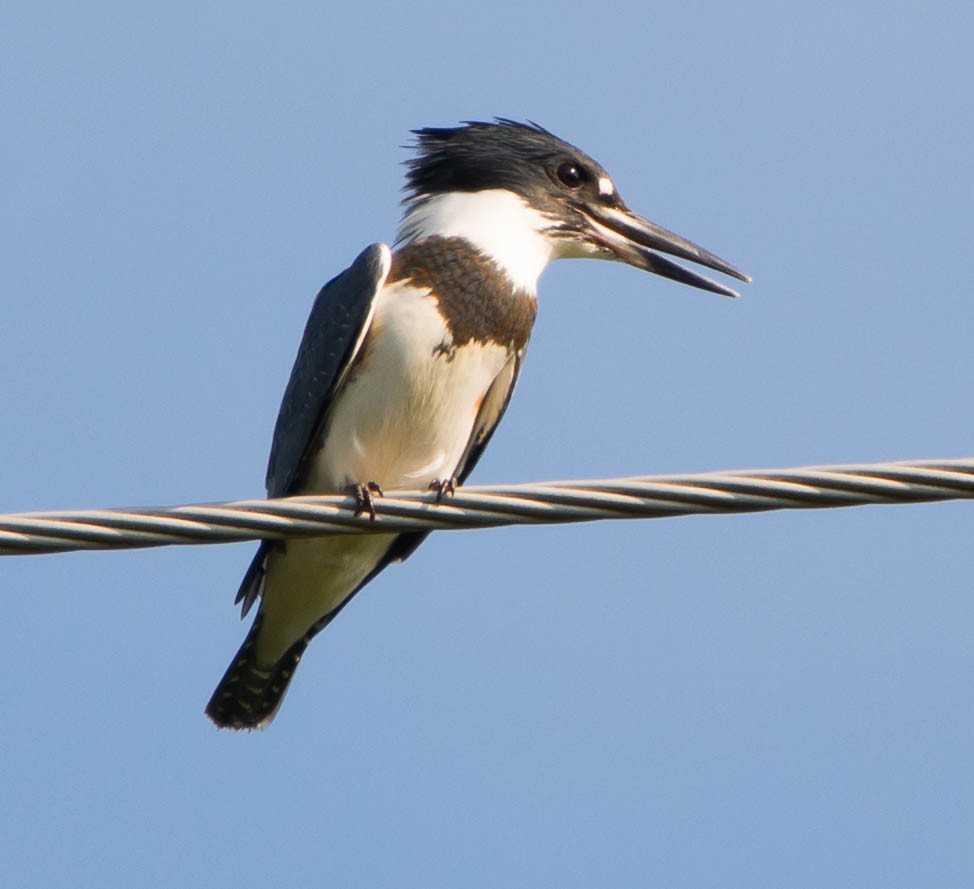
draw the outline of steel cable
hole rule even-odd
[[[974,458],[715,472],[500,486],[465,486],[439,501],[435,492],[397,491],[375,499],[375,520],[356,511],[355,499],[349,496],[307,496],[151,509],[96,509],[0,514],[0,555],[6,555],[229,542],[260,538],[270,539],[327,534],[469,529],[519,524],[545,524],[631,518],[657,518],[674,516],[924,502],[974,498]]]

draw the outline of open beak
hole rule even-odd
[[[658,254],[663,253],[685,259],[748,283],[752,279],[729,263],[676,234],[625,209],[586,206],[580,207],[591,226],[591,235],[598,244],[613,253],[617,259],[633,266],[688,285],[730,297],[739,297],[738,291],[684,268]]]

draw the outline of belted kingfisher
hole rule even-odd
[[[374,512],[372,498],[384,489],[437,489],[443,496],[468,478],[504,413],[517,380],[536,313],[536,282],[550,259],[589,257],[618,261],[705,290],[736,297],[734,290],[665,259],[664,252],[747,282],[749,278],[727,262],[629,210],[605,169],[584,153],[537,125],[499,119],[492,122],[467,122],[460,127],[416,129],[416,156],[409,160],[403,220],[394,247],[375,243],[321,290],[314,302],[276,423],[266,479],[268,496],[353,493],[361,510]],[[260,599],[258,614],[242,646],[210,700],[205,712],[218,726],[253,729],[271,722],[307,645],[369,581],[392,562],[405,560],[428,535],[419,532],[337,536],[262,542],[237,592],[243,615]]]

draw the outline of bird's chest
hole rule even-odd
[[[425,487],[431,480],[452,477],[465,451],[484,395],[512,355],[512,344],[459,336],[444,316],[440,302],[425,288],[417,288],[409,281],[399,281],[386,286],[379,296],[373,321],[325,429],[323,444],[309,481],[313,490],[336,490],[349,483],[374,481],[390,489]]]

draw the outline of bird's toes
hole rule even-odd
[[[446,496],[455,494],[458,482],[457,478],[455,476],[445,479],[435,479],[429,483],[429,490],[437,492],[436,501],[441,502]]]
[[[356,500],[355,516],[368,512],[370,521],[375,521],[376,517],[374,502],[374,496],[384,496],[384,492],[379,484],[373,481],[364,483],[360,482],[351,483],[343,489],[343,493],[352,497]]]

